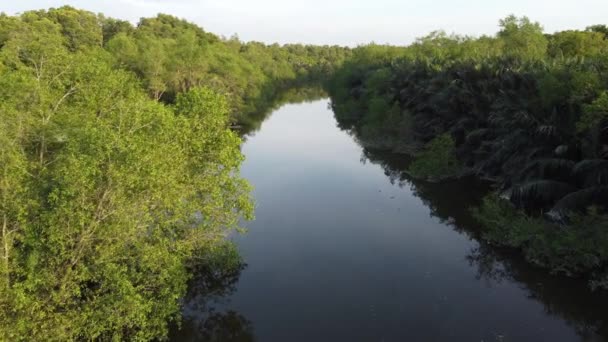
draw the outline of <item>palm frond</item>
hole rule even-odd
[[[563,180],[568,179],[572,175],[575,162],[566,159],[556,158],[546,158],[532,161],[526,165],[520,174],[520,180],[537,179],[546,179]]]
[[[570,151],[570,146],[568,145],[560,145],[555,149],[554,153],[557,157],[562,156],[566,154]]]
[[[608,185],[608,160],[604,159],[586,159],[576,164],[573,169],[573,174],[581,184],[585,187],[595,186]]]
[[[570,212],[581,211],[591,206],[601,206],[605,207],[608,206],[608,186],[603,186],[601,187],[590,187],[569,194],[565,196],[556,203],[550,212],[552,216],[562,217]]]
[[[490,131],[489,129],[485,128],[479,128],[468,133],[465,139],[469,144],[476,145],[480,143],[487,136]]]
[[[510,198],[511,202],[520,207],[527,206],[542,206],[554,203],[570,193],[577,191],[577,188],[568,183],[551,180],[536,180],[515,186],[509,190],[507,196]]]
[[[556,127],[552,125],[542,125],[537,128],[537,133],[548,138],[553,138],[559,135],[559,131],[558,131],[557,127]]]

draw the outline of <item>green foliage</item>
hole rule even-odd
[[[111,39],[118,34],[122,33],[128,35],[133,34],[135,28],[127,21],[120,20],[111,18],[107,18],[100,16],[101,25],[102,25],[103,42],[104,46]]]
[[[0,340],[152,340],[165,338],[169,323],[178,321],[189,278],[210,273],[235,272],[242,264],[234,247],[224,238],[231,230],[240,230],[240,220],[252,218],[253,210],[248,183],[237,175],[242,161],[240,137],[230,129],[232,123],[271,103],[279,91],[301,84],[324,81],[350,52],[347,48],[294,45],[282,46],[224,40],[188,22],[165,14],[143,20],[137,25],[65,6],[55,9],[27,12],[15,17],[0,14],[0,264]]]
[[[527,259],[533,263],[548,268],[554,272],[575,276],[585,275],[590,276],[594,270],[601,269],[608,264],[608,216],[591,207],[586,213],[573,215],[570,221],[564,225],[549,222],[543,219],[529,216],[522,212],[515,209],[510,203],[495,196],[489,196],[484,201],[481,207],[473,210],[475,216],[484,228],[484,237],[493,243],[520,249],[524,252]],[[592,282],[596,286],[602,284],[596,280]]]
[[[520,208],[526,208],[529,212],[539,210],[543,212],[549,210],[549,214],[557,218],[567,217],[569,212],[583,212],[588,207],[593,205],[608,209],[608,160],[602,159],[584,159],[578,163],[564,158],[550,158],[546,159],[537,159],[529,163],[521,172],[516,184],[508,191],[511,202]]]
[[[36,21],[42,21],[46,20],[54,23],[58,25],[62,34],[65,39],[65,44],[71,51],[82,50],[88,48],[102,45],[103,39],[103,35],[101,25],[97,16],[90,12],[82,10],[78,10],[69,6],[65,6],[58,8],[52,8],[47,11],[43,10],[26,12],[21,16],[21,20],[29,24]]]
[[[68,66],[62,61],[47,59],[47,64],[65,68],[57,74],[43,73],[39,80],[33,67],[7,70],[1,79],[16,83],[4,85],[1,95],[4,116],[2,129],[13,133],[4,135],[2,193],[4,233],[2,237],[4,255],[0,323],[4,340],[42,340],[49,336],[64,340],[86,338],[146,340],[166,335],[168,321],[178,318],[180,297],[184,294],[188,276],[186,265],[194,252],[214,245],[225,231],[238,226],[239,218],[251,214],[247,184],[235,175],[242,158],[239,150],[240,140],[227,128],[228,110],[222,98],[208,90],[198,90],[185,94],[175,112],[147,98],[129,74],[114,70],[105,62],[92,56],[76,54]],[[28,92],[13,97],[14,89]]]
[[[593,25],[588,27],[587,27],[586,31],[591,32],[595,32],[600,33],[604,35],[604,37],[608,39],[608,26],[606,25]]]
[[[603,33],[597,32],[567,31],[555,33],[551,38],[549,48],[549,54],[553,57],[557,57],[561,56],[566,57],[594,57],[606,52],[608,48],[608,44]]]
[[[223,40],[186,21],[162,14],[154,18],[144,18],[134,30],[124,23],[104,19],[104,39],[106,48],[115,58],[117,66],[136,73],[142,80],[151,97],[166,103],[173,103],[178,93],[187,91],[195,87],[206,86],[226,96],[230,101],[229,105],[235,121],[246,120],[245,116],[252,114],[267,106],[281,90],[310,83],[320,83],[330,75],[336,67],[343,63],[350,49],[333,46],[320,47],[299,45],[265,45],[257,42],[243,43],[237,39]]]
[[[454,142],[449,134],[443,134],[435,138],[427,144],[424,151],[417,156],[410,166],[409,170],[413,176],[418,178],[439,179],[452,176],[462,170],[454,153]]]
[[[542,59],[547,52],[548,42],[544,35],[542,26],[536,22],[532,22],[526,17],[518,18],[512,15],[504,19],[500,20],[501,31],[499,31],[498,36],[504,43],[504,47],[506,55],[528,60],[535,60]]]
[[[15,17],[9,16],[3,13],[0,13],[0,48],[5,44],[12,34],[12,33],[16,31],[20,25],[20,21]]]
[[[438,32],[421,39],[410,47],[379,50],[373,46],[356,49],[351,60],[342,67],[328,86],[337,119],[343,127],[353,130],[365,145],[410,152],[416,151],[420,145],[447,133],[453,140],[453,153],[461,165],[478,174],[499,181],[510,187],[521,184],[520,173],[528,164],[538,160],[556,158],[575,163],[587,159],[605,158],[608,145],[603,129],[602,92],[608,84],[607,61],[599,55],[589,52],[587,41],[583,41],[572,53],[587,53],[586,58],[552,58],[543,53],[533,57],[520,53],[505,58],[500,51],[510,54],[506,40],[524,41],[523,47],[530,45],[539,46],[535,40],[539,37],[546,40],[539,25],[525,18],[510,17],[500,22],[502,29],[496,38],[483,37],[476,40]],[[567,33],[551,36],[554,42],[570,42],[597,36],[586,32],[573,34]],[[486,56],[470,51],[474,46],[487,47],[489,52]],[[554,180],[536,177],[525,181]],[[572,189],[583,190],[579,184],[571,184]],[[561,181],[572,176],[567,174],[556,181]],[[560,198],[555,197],[549,208]]]
[[[578,131],[582,132],[593,129],[603,124],[605,125],[608,118],[608,91],[604,91],[590,104],[584,106],[583,109],[584,113],[581,117],[576,126]],[[599,128],[604,129],[604,126]]]
[[[90,12],[73,8],[68,6],[65,6],[57,9],[51,9],[43,15],[52,21],[61,25],[62,33],[67,39],[67,45],[72,50],[83,49],[88,47],[101,46],[103,41],[103,35],[101,25],[97,16]]]
[[[541,26],[525,18],[510,16],[500,22],[501,30],[495,37],[468,38],[437,31],[407,47],[398,48],[367,46],[354,49],[352,57],[338,70],[328,86],[335,114],[340,126],[350,130],[364,146],[404,152],[417,157],[409,168],[413,176],[438,180],[453,175],[473,174],[492,180],[505,190],[509,201],[488,200],[481,210],[480,219],[488,228],[487,237],[524,250],[531,261],[554,270],[574,274],[601,271],[606,265],[607,248],[606,229],[608,198],[608,64],[604,26],[595,26],[585,32],[568,31],[545,35]],[[596,211],[588,211],[589,206],[596,206]],[[544,216],[564,224],[553,223]],[[421,144],[424,152],[418,154]],[[599,278],[595,285],[603,284]]]
[[[76,340],[87,339],[114,340],[148,340],[166,337],[168,323],[180,319],[180,307],[192,270],[234,269],[240,260],[224,238],[232,229],[239,229],[240,219],[253,217],[249,185],[237,175],[243,157],[240,151],[241,139],[229,128],[233,107],[224,94],[232,95],[241,101],[263,97],[263,89],[248,89],[247,77],[257,73],[264,82],[275,82],[263,73],[275,72],[275,77],[295,78],[288,62],[279,69],[251,64],[217,39],[190,24],[164,16],[148,21],[136,30],[123,23],[101,19],[89,13],[66,7],[55,10],[28,12],[17,18],[2,17],[0,64],[0,281],[0,340]],[[169,90],[174,92],[171,106],[154,100]],[[102,27],[99,20],[108,24],[103,33],[111,36],[102,50]],[[283,47],[272,53],[283,53]]]

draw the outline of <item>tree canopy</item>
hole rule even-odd
[[[351,130],[365,147],[406,153],[415,156],[409,170],[411,175],[431,181],[473,175],[493,181],[501,194],[488,199],[477,215],[488,231],[486,237],[494,242],[522,248],[531,261],[559,272],[578,275],[595,273],[596,283],[608,288],[608,276],[600,272],[608,263],[605,243],[608,239],[605,223],[608,215],[608,60],[606,56],[608,45],[603,25],[592,26],[586,31],[567,31],[545,34],[541,25],[525,17],[509,16],[499,22],[500,31],[495,35],[476,38],[450,35],[437,31],[407,47],[362,46],[353,51],[352,55],[329,82],[329,91],[337,120],[342,127]]]
[[[241,138],[229,127],[240,118],[271,104],[273,97],[291,86],[318,81],[345,59],[350,50],[336,47],[274,46],[223,39],[181,19],[162,14],[142,20],[138,25],[67,7],[26,12],[18,16],[0,15],[0,289],[0,340],[149,340],[165,338],[171,322],[179,322],[181,301],[193,272],[211,259],[217,267],[218,254],[226,247],[225,235],[238,228],[241,220],[253,217],[249,185],[239,175]]]

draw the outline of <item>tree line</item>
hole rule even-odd
[[[595,287],[608,287],[608,243],[608,107],[608,27],[596,24],[583,31],[572,30],[545,34],[541,25],[524,17],[510,16],[500,21],[500,30],[495,36],[467,37],[436,31],[406,47],[371,45],[359,47],[328,83],[336,118],[341,126],[352,131],[366,147],[390,150],[416,156],[407,171],[415,177],[436,182],[472,174],[495,183],[497,191],[475,210],[477,219],[485,228],[485,238],[494,243],[522,249],[529,261],[558,273],[588,277]]]
[[[221,38],[183,20],[166,15],[143,19],[136,25],[69,7],[32,11],[15,16],[0,14],[0,340],[146,340],[166,338],[169,325],[180,321],[180,305],[195,270],[238,267],[238,256],[224,237],[229,232],[240,227],[241,218],[252,218],[253,207],[247,183],[237,173],[243,158],[240,151],[241,138],[229,128],[245,116],[271,105],[274,97],[284,89],[313,82],[330,74],[350,53],[349,49],[329,46],[272,45]]]

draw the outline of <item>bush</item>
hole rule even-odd
[[[444,178],[453,176],[461,171],[461,167],[454,153],[454,149],[455,145],[453,140],[449,134],[443,134],[433,139],[426,147],[424,152],[417,156],[417,157],[411,165],[409,170],[412,175],[417,178],[436,179]]]
[[[591,273],[604,268],[608,263],[608,215],[602,213],[595,208],[589,208],[586,214],[572,214],[570,221],[564,224],[550,222],[540,217],[532,217],[517,209],[509,202],[494,195],[485,198],[481,207],[473,209],[474,216],[480,222],[484,229],[483,237],[493,243],[522,250],[527,260],[539,266],[547,268],[553,272],[573,276],[590,276],[592,286],[608,288],[608,282],[597,277]]]

